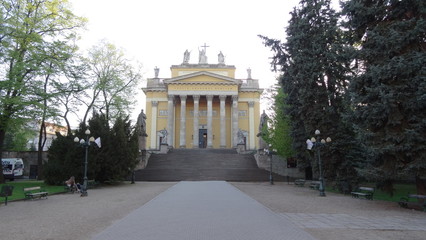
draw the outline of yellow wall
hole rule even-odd
[[[192,78],[180,80],[179,83],[186,82],[197,82],[201,83],[210,82],[218,83],[225,82],[229,82],[222,79],[220,79],[213,77],[205,75],[199,75],[201,76],[190,77]]]
[[[168,88],[170,92],[171,91],[180,91],[184,90],[189,91],[233,91],[237,92],[238,90],[238,86],[236,85],[207,85],[181,84],[170,84]]]
[[[151,130],[152,126],[151,117],[153,113],[152,112],[152,106],[150,101],[146,101],[146,106],[145,113],[147,117],[146,122],[146,132],[148,136],[146,140],[146,145],[147,149],[149,149],[152,135],[151,137]]]
[[[214,73],[217,72],[227,72],[227,77],[234,78],[235,78],[235,69],[234,67],[222,68],[188,68],[172,67],[171,70],[172,78],[177,77],[179,76],[179,72],[185,71],[192,72],[196,72],[205,71]]]
[[[238,93],[238,97],[239,101],[238,106],[239,111],[245,110],[247,115],[238,117],[238,128],[248,132],[247,141],[247,148],[251,146],[250,142],[254,140],[254,144],[258,149],[258,138],[250,139],[250,133],[249,110],[248,101],[254,101],[254,136],[258,134],[259,119],[261,114],[259,101],[260,97],[260,92],[239,92],[239,86],[219,78],[215,78],[207,75],[193,77],[189,79],[183,79],[176,83],[171,83],[167,85],[167,91],[182,92],[203,92],[214,91],[216,94],[222,92],[228,96],[225,107],[226,123],[226,147],[231,149],[233,140],[232,131],[232,103],[229,96]],[[157,132],[167,127],[167,115],[160,116],[160,111],[168,111],[168,106],[167,97],[168,93],[165,91],[151,91],[145,88],[146,100],[146,107],[145,112],[147,116],[146,125],[147,123],[147,148],[151,148],[151,138],[156,138],[156,149],[160,148],[157,138]],[[171,69],[172,77],[178,77],[180,72],[195,72],[204,71],[215,72],[218,74],[226,72],[227,77],[231,78],[235,78],[235,69],[233,66],[213,68],[194,68],[173,66]],[[190,111],[193,111],[193,102],[190,96],[186,99],[186,148],[193,148],[193,128],[193,116],[190,116]],[[213,148],[220,148],[220,103],[216,95],[213,101],[213,111],[216,111],[216,116],[213,116]],[[173,142],[174,147],[178,148],[180,144],[180,102],[177,97],[175,108]],[[204,96],[200,100],[199,110],[207,110],[207,102]],[[151,123],[153,113],[155,114],[157,122],[154,136],[151,131],[153,124]],[[199,124],[207,125],[207,116],[199,116]],[[152,112],[152,106],[151,101],[158,101],[157,113]],[[223,85],[219,84],[207,84],[210,83],[219,83],[221,82],[228,83]]]
[[[193,121],[194,121],[193,116],[189,112],[194,110],[193,101],[187,101],[186,104],[186,148],[193,148],[193,134],[194,136]],[[214,135],[213,144],[213,148],[220,148],[220,102],[214,101],[212,105],[213,111],[217,112],[216,116],[213,116],[213,122],[212,120],[213,130],[213,137]],[[225,135],[226,143],[226,147],[231,148],[231,119],[232,119],[231,112],[231,105],[227,102],[225,106],[226,124],[226,137]],[[175,129],[175,133],[174,137],[175,143],[175,147],[180,147],[180,122],[181,114],[180,110],[181,106],[179,102],[176,105]],[[200,111],[207,110],[207,103],[204,98],[200,100],[199,109]],[[207,116],[199,116],[199,125],[207,125]]]
[[[149,91],[151,92],[146,92],[146,95],[147,103],[150,99],[163,98],[167,99],[167,92],[156,92],[158,91],[153,92]]]

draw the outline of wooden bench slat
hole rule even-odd
[[[355,191],[351,192],[352,197],[357,198],[359,198],[361,196],[365,198],[366,199],[373,200],[374,188],[366,187],[357,187],[359,188]]]
[[[320,181],[313,181],[311,182],[309,187],[314,190],[318,190],[320,186],[321,182],[320,184]]]
[[[305,183],[305,180],[303,179],[296,179],[294,182],[295,186],[298,186],[303,187]]]
[[[426,212],[426,201],[420,202],[413,202],[409,200],[411,199],[415,199],[419,200],[422,199],[426,199],[426,195],[410,194],[408,194],[407,197],[402,197],[398,203],[401,207],[408,208],[410,204],[412,208],[413,206],[423,208],[423,211]]]
[[[26,200],[27,199],[41,198],[40,199],[43,197],[47,198],[48,194],[48,192],[42,191],[42,190],[40,186],[36,186],[38,187],[33,187],[25,188],[23,189]]]

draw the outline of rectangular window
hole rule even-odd
[[[159,116],[168,116],[168,110],[159,110]]]
[[[240,117],[244,117],[247,116],[247,111],[245,110],[239,110],[238,113],[239,118]]]
[[[207,117],[207,110],[199,110],[199,112],[198,116],[201,117]],[[214,117],[217,116],[217,111],[213,110],[212,112],[212,116]],[[194,111],[192,110],[190,110],[190,116],[193,117],[194,115]]]

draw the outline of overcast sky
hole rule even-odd
[[[236,67],[236,78],[247,78],[247,68],[252,68],[252,77],[259,80],[261,88],[265,88],[275,83],[276,74],[271,71],[270,59],[272,52],[262,44],[262,40],[257,35],[261,34],[272,38],[285,39],[285,28],[290,18],[290,13],[299,1],[293,0],[248,0],[244,1],[228,0],[205,1],[201,0],[70,0],[75,14],[88,18],[89,24],[79,44],[83,50],[92,46],[103,38],[125,50],[126,56],[142,63],[144,79],[154,77],[154,70],[156,66],[160,69],[159,78],[170,78],[170,66],[181,64],[183,60],[183,53],[187,48],[191,53],[190,63],[198,63],[198,48],[205,43],[209,46],[207,50],[208,63],[217,63],[217,55],[221,50],[225,57],[225,63]],[[140,90],[139,103],[134,111],[133,118],[139,113],[141,108],[145,108],[144,94]]]

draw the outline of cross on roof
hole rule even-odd
[[[207,46],[205,42],[203,46],[200,47],[204,48],[204,52],[206,52],[206,48],[211,46]]]

